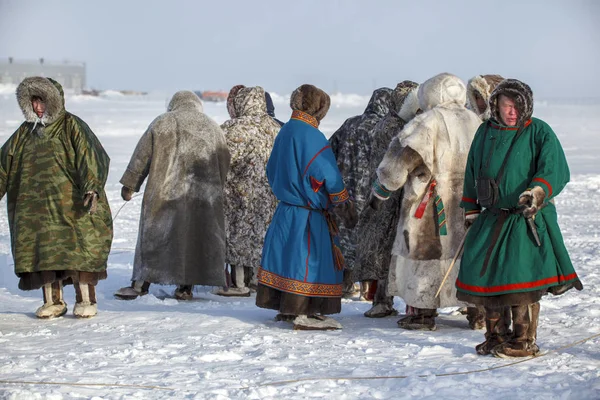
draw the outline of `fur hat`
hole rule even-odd
[[[489,99],[492,92],[497,86],[501,82],[505,79],[499,75],[487,74],[489,75],[478,75],[470,79],[467,86],[467,94],[468,108],[475,112],[483,121],[487,120],[491,117],[491,113],[489,105]],[[487,105],[486,110],[482,113],[479,111],[475,97],[475,93],[479,94]]]
[[[324,118],[328,111],[330,106],[330,96],[322,90],[310,84],[304,84],[297,88],[292,94],[290,100],[290,107],[294,110],[302,111],[316,118],[319,123]]]
[[[516,126],[521,127],[532,117],[533,111],[533,94],[531,89],[527,84],[515,79],[505,79],[495,88],[490,97],[489,104],[491,112],[491,116],[499,123],[503,123],[498,108],[498,99],[500,95],[504,95],[510,98],[514,101],[519,115]]]
[[[226,103],[227,105],[227,109],[231,119],[236,118],[236,116],[234,106],[234,99],[240,89],[245,88],[245,86],[243,85],[234,85],[229,92]]]
[[[419,85],[415,82],[406,79],[405,81],[398,83],[391,96],[391,109],[395,112],[406,122],[412,119],[418,110],[419,106],[417,94],[418,87]]]
[[[203,113],[203,107],[202,102],[198,96],[194,92],[183,90],[175,93],[170,101],[166,111],[177,111],[186,108],[191,108]]]
[[[466,88],[464,82],[456,76],[448,73],[442,73],[429,79],[419,86],[418,94],[420,107],[424,112],[429,110],[437,106],[455,104],[464,107],[466,102]]]
[[[42,118],[42,123],[49,124],[55,121],[65,111],[64,102],[64,95],[62,87],[58,82],[50,78],[40,77],[28,77],[23,80],[16,89],[16,95],[18,104],[22,111],[27,122],[33,122],[37,120],[37,114],[33,111],[32,97],[40,97],[45,104],[46,110]]]

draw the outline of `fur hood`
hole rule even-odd
[[[377,89],[373,92],[372,96],[363,114],[374,114],[382,118],[389,112],[391,105],[391,98],[392,90],[386,87]]]
[[[199,97],[194,93],[190,91],[184,90],[175,93],[170,101],[168,106],[167,111],[178,111],[186,109],[192,109],[203,113],[203,106],[201,101]]]
[[[462,80],[456,76],[448,73],[442,73],[431,78],[421,84],[418,91],[418,95],[420,107],[424,112],[441,105],[448,105],[455,104],[464,107],[466,100],[466,88]]]
[[[294,110],[302,111],[316,118],[319,123],[324,118],[328,111],[330,106],[330,98],[328,94],[322,90],[310,84],[304,84],[293,91],[290,100],[290,107]]]
[[[259,86],[254,87],[245,87],[238,90],[233,100],[235,114],[237,118],[245,116],[258,116],[267,114],[267,107],[266,103],[265,92],[263,88]]]
[[[234,101],[235,97],[240,89],[245,88],[245,86],[243,85],[236,85],[231,88],[231,89],[228,95],[226,103],[228,112],[230,116],[231,119],[236,118],[234,106]]]
[[[495,119],[497,122],[502,123],[498,108],[498,97],[502,94],[514,100],[519,114],[518,120],[516,126],[521,127],[532,117],[533,111],[533,94],[531,89],[527,84],[515,79],[505,79],[495,88],[490,97],[489,104],[491,112],[491,117]]]
[[[406,122],[411,120],[416,114],[419,108],[418,96],[417,95],[419,85],[413,81],[405,80],[397,85],[393,91],[391,97],[391,108],[396,114]]]
[[[505,79],[499,75],[487,74],[489,75],[478,75],[470,79],[467,86],[467,96],[468,108],[475,112],[482,120],[487,121],[491,116],[489,104],[490,95],[497,85]],[[475,99],[475,93],[478,93],[486,103],[487,107],[485,111],[481,113],[477,106],[477,103]]]
[[[40,121],[45,125],[50,124],[55,121],[65,112],[64,99],[64,93],[61,85],[56,81],[50,78],[38,77],[30,77],[24,79],[17,88],[16,93],[17,100],[20,107],[27,122],[36,122],[38,119],[37,114],[34,112],[32,104],[32,97],[36,96],[41,98],[45,104],[46,110]]]

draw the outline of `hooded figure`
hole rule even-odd
[[[341,325],[324,314],[340,313],[341,307],[342,281],[344,262],[339,245],[337,224],[331,213],[333,207],[341,209],[340,215],[349,226],[356,225],[357,217],[327,139],[317,128],[330,106],[330,99],[326,93],[312,85],[302,85],[292,93],[290,104],[293,111],[291,118],[279,131],[267,165],[267,176],[273,192],[279,201],[275,214],[267,232],[263,249],[261,265],[258,274],[257,306],[279,311],[278,319],[293,321],[295,329],[340,329]]]
[[[139,192],[144,181],[148,178],[144,192],[131,286],[120,289],[114,296],[127,300],[147,293],[150,283],[179,285],[174,295],[179,299],[191,299],[193,285],[221,286],[225,283],[223,267],[225,262],[225,229],[223,205],[223,189],[229,167],[230,156],[222,129],[214,121],[204,114],[201,101],[192,91],[182,91],[175,93],[168,106],[167,112],[157,117],[149,126],[138,142],[128,166],[120,181],[123,185],[122,198],[128,202],[133,192]]]
[[[107,260],[112,240],[112,218],[104,189],[109,169],[109,158],[95,135],[84,121],[65,110],[63,90],[59,83],[49,78],[32,77],[22,80],[16,91],[18,103],[25,117],[25,121],[2,147],[0,155],[0,198],[7,194],[7,205],[15,272],[20,279],[19,287],[22,291],[43,288],[44,305],[35,312],[38,318],[51,318],[66,314],[67,307],[63,299],[63,285],[73,283],[76,291],[76,304],[73,311],[76,317],[91,317],[97,314],[95,287],[99,279],[106,279]]]
[[[267,93],[265,90],[265,96],[267,111],[267,113],[280,127],[284,125],[284,123],[275,117],[275,108],[271,96],[268,91]]]
[[[504,78],[499,75],[478,75],[469,80],[467,87],[467,108],[475,112],[483,121],[487,121],[491,116],[489,104],[490,95],[495,88]]]
[[[228,113],[231,119],[233,119],[237,117],[235,109],[234,102],[235,97],[239,91],[241,89],[246,87],[243,85],[236,85],[231,88],[226,101],[226,105],[227,107]]]
[[[280,127],[267,113],[264,89],[259,86],[240,88],[233,101],[236,118],[226,121],[221,127],[225,133],[226,142],[231,153],[231,163],[225,188],[225,211],[227,244],[226,261],[234,272],[234,287],[221,289],[217,294],[227,296],[250,296],[250,291],[244,280],[244,266],[249,270],[249,278],[260,265],[264,237],[277,204],[277,200],[272,193],[265,172],[267,163],[276,136]]]
[[[392,89],[386,88],[381,88],[374,91],[370,100],[363,114],[347,119],[339,129],[328,139],[350,196],[354,199],[356,210],[360,214],[369,197],[371,180],[371,172],[369,164],[374,126],[387,115],[390,109]],[[346,260],[346,270],[344,274],[344,296],[352,296],[355,278],[353,273],[355,262],[355,251],[360,231],[342,226],[340,230],[340,240],[344,256]],[[368,288],[362,287],[363,297]]]
[[[482,355],[491,354],[502,357],[520,357],[534,355],[539,351],[536,341],[540,297],[545,293],[561,294],[573,287],[581,290],[582,286],[565,247],[557,220],[557,212],[552,200],[563,190],[570,178],[569,168],[560,142],[548,124],[533,117],[533,95],[529,86],[517,80],[507,78],[497,86],[490,98],[491,119],[479,127],[470,150],[465,174],[463,196],[460,206],[465,209],[466,223],[472,225],[466,237],[460,271],[456,281],[457,295],[460,300],[485,306],[486,316],[486,340],[475,348]],[[513,333],[509,335],[501,321],[501,311],[506,305],[512,308]],[[483,190],[490,187],[489,179],[494,179],[497,189]]]
[[[361,215],[358,225],[354,230],[360,234],[356,249],[356,265],[355,276],[360,281],[376,281],[376,291],[373,300],[373,307],[364,314],[368,317],[382,317],[397,313],[393,308],[393,297],[387,295],[387,281],[392,249],[400,216],[401,191],[397,191],[383,204],[379,210],[373,210],[366,206]],[[419,108],[417,93],[418,84],[411,81],[403,81],[396,86],[391,96],[391,108],[389,113],[377,123],[372,132],[372,145],[368,170],[371,174],[370,181],[375,181],[377,177],[376,170],[387,150],[391,141],[416,114]]]
[[[473,112],[465,108],[466,90],[464,83],[456,76],[445,73],[429,79],[419,87],[418,94],[420,106],[424,113],[415,117],[392,142],[377,170],[378,179],[374,184],[372,201],[388,199],[393,191],[403,188],[400,216],[390,268],[389,281],[389,294],[401,296],[408,306],[408,315],[397,322],[404,329],[435,329],[436,308],[459,305],[452,283],[445,284],[438,298],[436,293],[464,235],[463,213],[459,205],[468,150],[474,134],[481,121]],[[458,268],[454,268],[452,274],[456,276]]]

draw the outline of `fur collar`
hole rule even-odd
[[[52,79],[41,77],[30,77],[24,79],[17,88],[16,93],[17,100],[20,107],[27,122],[33,123],[39,120],[33,109],[32,102],[32,97],[36,96],[41,98],[45,104],[46,110],[40,121],[45,125],[50,124],[57,120],[65,111],[64,102],[64,96],[61,85]]]
[[[418,95],[420,107],[424,112],[441,105],[456,105],[464,107],[466,100],[466,88],[462,80],[456,76],[448,73],[442,73],[431,78],[424,82],[419,88]]]
[[[190,91],[184,90],[175,93],[170,101],[168,106],[167,111],[178,111],[186,109],[192,109],[203,113],[203,106],[201,101],[199,97],[194,93]]]
[[[504,78],[499,75],[487,74],[489,75],[478,75],[470,79],[467,86],[467,104],[468,108],[475,112],[483,121],[490,119],[491,115],[491,111],[489,105],[489,99],[492,92],[495,88]],[[479,112],[475,98],[475,93],[478,93],[484,100],[487,106],[486,110],[482,113]]]

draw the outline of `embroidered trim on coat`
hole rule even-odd
[[[576,279],[578,274],[573,273],[566,276],[555,276],[531,282],[526,282],[493,286],[479,286],[469,285],[459,281],[457,278],[456,283],[456,287],[470,292],[485,293],[514,292],[528,291],[534,289],[540,289],[553,284],[564,284]]]
[[[337,193],[331,194],[329,195],[330,201],[331,199],[332,204],[338,204],[346,202],[349,198],[349,194],[345,187],[343,190]]]
[[[283,277],[260,268],[259,267],[257,276],[258,282],[265,285],[282,291],[306,296],[323,297],[342,297],[342,284],[326,284],[303,282]]]
[[[319,123],[315,117],[307,113],[297,110],[293,110],[292,114],[291,119],[296,119],[304,122],[307,123],[315,128],[318,128],[319,124]]]

